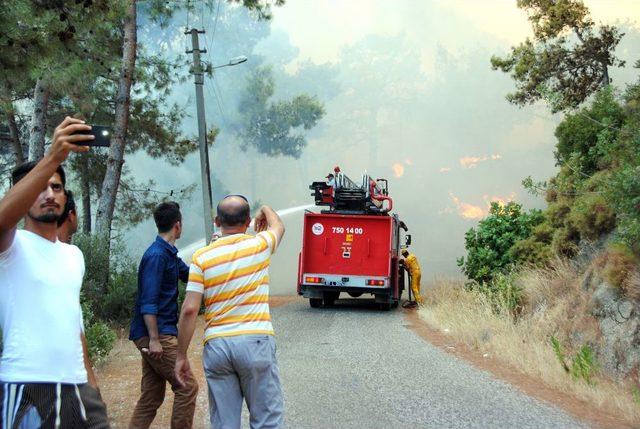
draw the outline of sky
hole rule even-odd
[[[271,23],[256,23],[240,8],[223,4],[174,17],[172,25],[162,32],[150,25],[141,26],[141,40],[174,56],[189,45],[181,30],[186,23],[206,28],[207,61],[221,65],[233,56],[247,55],[248,63],[219,70],[205,86],[207,122],[222,130],[210,153],[218,194],[223,190],[242,193],[278,209],[312,203],[308,184],[323,177],[337,165],[350,177],[359,181],[365,171],[373,176],[387,178],[396,213],[407,223],[413,238],[413,250],[421,261],[426,281],[461,275],[455,259],[464,255],[464,233],[486,215],[490,201],[516,200],[528,208],[544,208],[543,199],[527,194],[520,184],[525,177],[544,180],[555,174],[553,131],[560,118],[541,104],[521,108],[509,104],[504,96],[515,87],[508,76],[490,69],[489,57],[503,54],[531,34],[525,13],[516,7],[516,1],[498,0],[288,0],[284,6],[274,9]],[[276,99],[284,100],[301,93],[317,96],[327,112],[316,127],[304,133],[309,143],[299,160],[285,157],[268,158],[253,151],[242,152],[237,134],[238,103],[248,72],[266,64],[272,67],[276,84]],[[618,24],[627,32],[616,53],[629,64],[611,75],[619,87],[638,78],[631,66],[640,56],[640,2],[629,0],[587,0],[596,23]],[[176,189],[199,181],[199,157],[190,155],[183,166],[158,168],[159,161],[138,154],[130,165],[137,178],[154,178],[161,189]],[[272,276],[276,291],[287,293],[295,289],[295,267],[302,237],[302,212],[285,217],[287,236],[273,264]],[[185,235],[178,247],[202,237],[200,190],[196,190],[191,200],[181,203],[185,214]],[[189,80],[178,86],[169,100],[184,104],[191,116],[184,123],[185,134],[196,133],[193,83]],[[139,256],[153,237],[153,223],[146,222],[132,230],[132,256]]]

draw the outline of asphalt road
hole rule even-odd
[[[359,299],[335,308],[310,309],[306,300],[301,299],[271,310],[276,333],[279,364],[285,397],[286,428],[555,428],[587,427],[562,411],[531,397],[427,343],[410,330],[401,310],[381,312]],[[243,427],[249,427],[246,412]]]

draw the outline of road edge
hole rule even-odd
[[[602,411],[596,410],[587,402],[569,395],[565,392],[549,387],[539,380],[493,359],[484,357],[481,353],[464,343],[456,341],[440,331],[430,326],[418,316],[416,309],[403,309],[403,315],[408,324],[408,328],[421,338],[437,348],[470,364],[478,369],[488,372],[495,377],[515,387],[523,393],[540,401],[564,411],[576,419],[589,425],[605,429],[613,428],[632,429],[636,427],[631,423],[616,416]]]

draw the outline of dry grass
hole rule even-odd
[[[589,296],[579,287],[582,277],[569,265],[558,261],[551,270],[531,270],[520,273],[515,280],[522,289],[524,306],[516,319],[509,311],[494,311],[495,307],[483,294],[466,290],[461,281],[439,280],[425,295],[427,305],[420,310],[420,316],[431,326],[483,353],[489,353],[493,358],[541,381],[551,387],[583,400],[608,413],[619,416],[635,425],[640,424],[640,405],[634,401],[630,386],[623,386],[597,375],[594,386],[572,378],[566,373],[555,354],[550,342],[552,336],[557,337],[563,344],[570,343],[568,336],[576,330],[585,334],[579,339],[583,344],[597,337],[597,322],[585,312]]]

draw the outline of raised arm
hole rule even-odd
[[[74,118],[66,117],[62,123],[55,128],[51,149],[45,156],[27,175],[8,191],[0,201],[0,252],[4,252],[11,247],[15,234],[16,225],[27,213],[40,194],[46,187],[49,180],[61,163],[65,161],[70,152],[85,152],[89,150],[89,146],[80,146],[73,143],[93,139],[93,135],[72,134],[77,131],[92,129],[82,121]]]
[[[271,232],[276,236],[277,242],[279,244],[285,232],[285,226],[278,214],[271,208],[265,205],[261,207],[256,215],[255,222],[255,228],[256,232],[261,232],[267,230]]]

